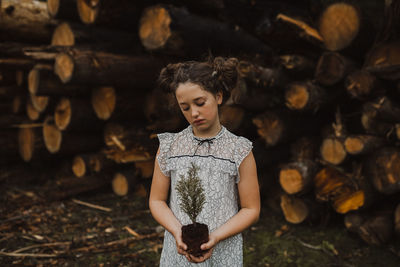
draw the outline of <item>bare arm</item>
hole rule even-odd
[[[225,239],[241,232],[257,221],[260,213],[260,198],[258,180],[255,160],[252,151],[242,162],[239,168],[240,180],[238,184],[238,190],[241,208],[238,213],[231,218],[224,224],[211,233],[209,237],[209,241],[201,246],[202,250],[212,249],[199,258],[191,256],[192,260],[196,262],[202,262],[211,256],[213,247],[219,242]]]
[[[181,237],[181,224],[175,216],[172,211],[166,203],[170,186],[170,177],[165,176],[161,171],[158,162],[155,158],[153,178],[150,193],[149,204],[150,210],[154,219],[173,235],[177,243],[178,253],[183,254],[186,249],[186,245],[182,242]],[[159,153],[158,149],[157,156]]]

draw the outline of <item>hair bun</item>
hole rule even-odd
[[[221,57],[216,57],[212,63],[212,64],[214,71],[212,75],[216,77],[217,81],[223,90],[227,92],[231,92],[236,86],[237,80],[237,70],[238,60],[235,58],[231,58],[225,59]]]
[[[180,67],[183,64],[181,63],[177,63],[175,64],[169,64],[161,70],[158,80],[159,87],[164,91],[167,92],[169,91],[172,83],[173,83],[175,75],[177,71]]]

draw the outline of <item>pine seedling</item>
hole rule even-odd
[[[204,188],[202,187],[200,178],[198,176],[199,167],[192,163],[192,165],[189,169],[187,174],[189,178],[185,179],[184,175],[180,175],[180,179],[177,184],[176,188],[179,197],[181,201],[180,206],[183,211],[189,216],[194,225],[196,225],[196,219],[198,215],[202,210],[205,202]]]

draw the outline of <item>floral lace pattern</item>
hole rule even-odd
[[[237,136],[231,133],[223,126],[220,132],[212,138],[201,138],[194,136],[191,125],[179,133],[164,133],[158,135],[160,143],[160,152],[157,157],[161,172],[171,178],[171,190],[169,206],[174,214],[183,225],[192,223],[189,218],[180,208],[180,203],[175,187],[181,175],[185,176],[192,162],[200,167],[199,174],[206,196],[206,202],[202,211],[197,218],[198,222],[208,224],[210,233],[223,224],[238,212],[238,199],[236,183],[240,182],[239,167],[244,158],[249,154],[252,148],[252,143],[246,138]],[[183,256],[177,253],[175,239],[167,230],[164,239],[163,250],[161,255],[160,266],[242,266],[243,262],[242,247],[242,235],[238,234],[218,243],[215,247],[211,258],[201,264],[192,264]]]

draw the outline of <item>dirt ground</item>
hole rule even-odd
[[[132,193],[124,197],[118,197],[107,189],[65,200],[49,202],[44,200],[40,187],[13,187],[1,191],[0,200],[2,204],[0,208],[0,266],[157,266],[161,252],[163,230],[152,218],[149,212],[146,199]],[[372,247],[346,231],[340,218],[332,218],[326,225],[290,225],[285,222],[282,215],[268,211],[265,204],[259,222],[244,232],[244,266],[276,266],[280,267],[291,266],[349,266],[400,266],[400,245],[398,241],[394,241],[382,247]]]

